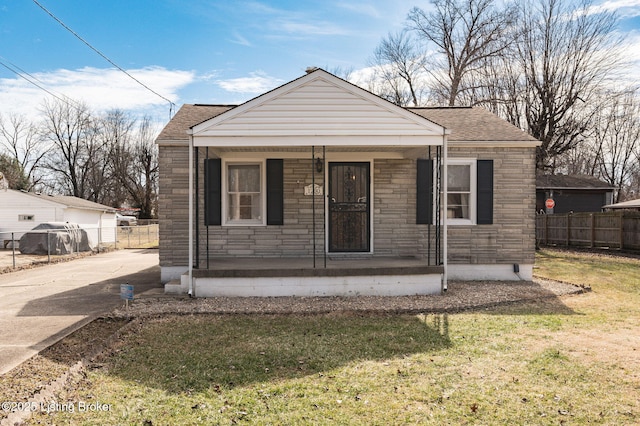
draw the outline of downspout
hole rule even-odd
[[[194,211],[193,206],[193,200],[194,196],[193,191],[194,174],[193,167],[193,135],[190,131],[188,147],[189,151],[188,158],[189,163],[188,172],[188,183],[189,187],[188,192],[188,267],[188,295],[191,297],[195,297],[193,285],[193,225],[194,227],[193,215]]]
[[[442,220],[443,234],[443,267],[442,288],[442,292],[446,292],[448,288],[448,231],[447,226],[448,204],[447,198],[448,186],[448,155],[447,144],[446,129],[443,128],[442,140],[443,150],[442,163],[443,161],[443,176],[441,176],[443,188],[443,210],[442,214],[443,216]]]

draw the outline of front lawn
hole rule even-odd
[[[384,315],[339,313],[316,315],[222,315],[173,316],[145,321],[139,332],[130,334],[106,362],[91,370],[77,388],[63,393],[58,402],[107,404],[108,410],[36,412],[31,423],[122,425],[253,424],[603,424],[640,424],[640,260],[558,251],[546,250],[539,252],[535,274],[591,286],[593,292],[552,301],[531,302],[457,314]]]

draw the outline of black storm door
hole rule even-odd
[[[370,162],[329,162],[329,252],[370,252]]]

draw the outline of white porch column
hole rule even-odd
[[[194,212],[193,203],[194,197],[193,190],[194,178],[193,161],[194,157],[193,152],[194,146],[192,133],[189,136],[189,143],[188,147],[189,151],[188,183],[189,187],[188,194],[188,217],[189,215],[188,224],[188,293],[190,297],[195,297],[193,285],[193,239],[194,217],[193,219]]]
[[[443,216],[442,220],[443,234],[443,280],[442,287],[443,291],[447,291],[448,285],[448,229],[447,225],[448,207],[448,199],[447,195],[448,189],[448,168],[447,161],[448,157],[447,148],[447,140],[446,131],[443,127],[442,143],[443,149],[442,162],[443,160],[443,174],[442,178],[443,196]]]

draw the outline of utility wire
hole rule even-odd
[[[63,94],[57,94],[47,89],[38,83],[45,84],[39,80],[35,77],[30,74],[1,56],[0,57],[0,64],[5,68],[14,73],[19,77],[38,88],[44,91],[55,98],[66,104],[70,104],[73,108],[79,109],[79,103],[71,98]],[[28,76],[29,78],[25,77]]]
[[[172,115],[173,109],[175,105],[172,101],[155,91],[133,76],[110,59],[78,34],[36,0],[32,0],[33,2],[64,28],[72,34],[92,50],[108,62],[147,90],[169,103],[170,112],[170,119]]]

